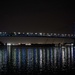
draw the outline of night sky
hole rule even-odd
[[[51,2],[43,1],[44,2],[39,1],[33,2],[34,1],[28,2],[30,1],[26,2],[9,2],[5,1],[7,2],[0,2],[0,31],[4,31],[11,32],[15,31],[28,32],[48,32],[52,33],[50,32],[63,33],[72,33],[73,30],[71,29],[73,28],[72,25],[74,24],[75,20],[75,6],[74,2],[69,2],[69,1],[67,2],[63,1],[59,2],[55,1]]]

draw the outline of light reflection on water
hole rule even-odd
[[[1,47],[0,45],[0,71],[4,71],[4,72],[10,69],[10,70],[14,71],[18,70],[17,71],[23,70],[27,71],[31,71],[35,70],[33,71],[40,70],[38,71],[48,70],[52,70],[63,69],[61,70],[65,69],[74,68],[75,64],[74,66],[75,62],[75,48],[72,46],[66,46],[60,47],[62,46],[50,47],[29,47],[21,46],[23,47],[15,46],[5,46]]]

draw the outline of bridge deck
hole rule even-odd
[[[50,33],[30,33],[18,32],[11,32],[13,33],[9,32],[11,33],[5,32],[0,32],[0,37],[40,37],[53,38],[75,38],[75,34],[62,34]]]

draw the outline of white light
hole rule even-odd
[[[38,33],[41,35],[42,35],[42,33]]]
[[[24,45],[31,45],[31,43],[27,43]]]
[[[70,36],[70,34],[67,35]]]
[[[45,33],[43,33],[43,36],[45,36]]]
[[[5,32],[4,32],[5,34],[7,33]]]
[[[56,35],[56,33],[53,34]]]
[[[47,32],[47,36],[50,36],[49,32],[48,34]]]
[[[58,36],[60,35],[59,33]]]
[[[16,44],[11,44],[14,45]]]
[[[53,34],[54,33],[51,33],[51,37]]]
[[[29,34],[27,31],[27,36]]]
[[[63,34],[66,36],[67,36],[67,34]]]
[[[73,36],[73,34],[70,35]]]
[[[24,31],[23,34],[25,34]]]
[[[3,33],[1,32],[0,32],[1,35]]]
[[[63,36],[64,36],[64,34],[60,34]]]
[[[35,34],[37,34],[36,32]]]
[[[32,35],[34,33],[29,33]]]
[[[62,48],[65,48],[63,45]]]
[[[7,45],[11,45],[11,43],[7,43]]]
[[[19,31],[18,34],[21,34]]]
[[[13,33],[16,35],[16,32]]]
[[[19,46],[21,43],[18,43]]]
[[[72,42],[71,45],[74,45]]]

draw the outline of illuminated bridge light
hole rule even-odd
[[[70,34],[67,35],[70,37]]]
[[[58,34],[54,33],[54,37],[55,36]]]
[[[0,32],[1,35],[3,33],[1,32]]]
[[[12,45],[17,45],[13,43]]]
[[[25,34],[23,31],[22,34]]]
[[[74,35],[75,37],[75,34]]]
[[[14,35],[17,35],[16,31],[15,33],[14,31]]]
[[[67,34],[64,34],[64,36],[67,36]]]
[[[71,43],[72,46],[75,44]]]
[[[34,34],[37,35],[37,33]]]
[[[65,46],[62,46],[62,48],[65,48]]]
[[[39,35],[42,35],[42,33],[39,33]]]
[[[41,34],[44,36],[45,36],[45,33]]]
[[[73,34],[70,35],[73,36]]]
[[[32,31],[30,34],[31,35],[33,35]]]
[[[29,35],[29,32],[27,32],[27,35]]]
[[[18,43],[18,45],[21,45],[21,43]]]
[[[31,43],[27,43],[24,45],[31,45]]]
[[[54,33],[49,34],[52,36],[53,34]]]
[[[5,32],[4,32],[5,34],[7,33]]]
[[[49,32],[48,34],[47,32],[47,36],[50,36]]]
[[[61,34],[62,37],[64,37],[64,34]]]
[[[21,32],[18,32],[18,34],[21,34]]]
[[[11,45],[11,43],[7,43],[7,45]]]
[[[30,37],[34,36],[39,37],[37,36],[41,37],[45,37],[43,36],[47,37],[45,36],[50,37],[58,37],[62,38],[63,37],[64,38],[65,37],[69,38],[68,37],[72,38],[75,37],[75,34],[61,34],[57,33],[59,34],[55,33],[44,33],[40,32],[42,33],[39,33],[35,32],[37,33],[29,32],[26,33],[22,32],[0,32],[0,37],[4,37],[9,36],[9,37],[14,36],[18,37],[16,36],[20,37],[18,36],[32,36]]]
[[[56,34],[59,36],[60,36],[60,34]]]

